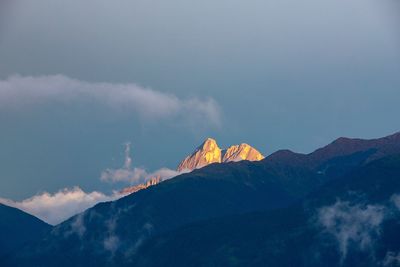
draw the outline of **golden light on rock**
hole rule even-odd
[[[215,140],[209,137],[203,144],[196,149],[192,154],[188,156],[180,163],[178,167],[177,171],[192,170],[198,168],[200,168],[213,163],[221,163],[221,150]]]
[[[264,156],[256,149],[249,145],[245,143],[238,145],[234,145],[225,150],[221,150],[216,141],[211,138],[207,138],[193,153],[185,158],[179,165],[177,169],[178,171],[191,170],[197,169],[213,163],[237,162],[242,160],[257,161],[264,159]]]

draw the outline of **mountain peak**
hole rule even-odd
[[[207,138],[193,153],[185,158],[179,165],[177,171],[192,170],[200,168],[213,163],[217,163],[237,161],[245,160],[256,161],[262,160],[264,157],[259,151],[249,145],[245,143],[238,145],[234,145],[225,150],[221,150],[217,143],[215,139],[211,138]]]
[[[228,148],[228,149],[224,151],[223,156],[222,162],[241,161],[241,160],[258,161],[264,159],[264,156],[256,149],[245,143],[243,143],[239,145],[234,145]]]
[[[193,153],[185,158],[179,165],[177,171],[191,170],[203,167],[210,164],[215,163],[221,163],[221,150],[218,145],[215,139],[207,138]]]
[[[218,145],[215,139],[211,138],[207,138],[197,149],[198,150],[202,149],[205,150],[212,150],[219,146]]]

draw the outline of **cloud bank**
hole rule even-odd
[[[4,80],[0,80],[0,109],[13,110],[23,109],[49,102],[56,103],[72,103],[77,101],[84,100],[104,105],[114,110],[134,113],[145,119],[156,119],[177,118],[185,120],[189,122],[195,121],[199,123],[205,123],[211,126],[219,126],[220,122],[220,110],[219,106],[215,100],[211,98],[201,99],[197,98],[181,99],[174,95],[147,88],[134,84],[92,83],[73,79],[63,75],[39,76],[25,76],[15,75]]]
[[[100,202],[115,200],[125,195],[117,193],[110,195],[106,195],[100,192],[93,192],[87,193],[77,186],[71,189],[64,189],[52,194],[45,192],[19,202],[8,199],[0,198],[0,203],[20,209],[39,218],[44,221],[50,224],[55,225],[91,207]]]
[[[95,191],[87,193],[77,186],[71,189],[66,188],[53,194],[46,192],[34,196],[19,202],[4,198],[0,198],[0,203],[20,209],[39,218],[44,221],[50,224],[55,225],[91,207],[100,202],[111,201],[116,200],[128,194],[121,191],[116,191],[111,195],[107,195],[103,193]],[[125,158],[123,167],[119,169],[108,169],[101,173],[101,180],[109,182],[125,182],[131,185],[136,185],[147,182],[152,178],[158,178],[162,181],[176,176],[182,173],[166,168],[162,168],[153,172],[148,172],[142,168],[132,168],[132,159],[130,155],[131,143],[125,143]],[[111,239],[104,244],[112,245],[115,240]]]

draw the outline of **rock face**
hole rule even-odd
[[[179,171],[192,170],[200,168],[213,163],[219,163],[237,161],[245,160],[254,161],[258,161],[264,159],[264,157],[259,151],[247,144],[236,145],[232,146],[225,150],[221,150],[216,141],[212,138],[208,138],[193,153],[185,158],[179,165],[177,169]]]
[[[211,138],[206,139],[202,144],[190,155],[185,158],[179,165],[177,169],[180,172],[186,170],[192,170],[198,168],[200,168],[213,163],[221,163],[221,150],[218,146],[215,140]]]
[[[125,188],[119,192],[122,194],[129,194],[137,192],[143,189],[145,189],[151,186],[153,186],[161,182],[163,182],[162,181],[161,177],[153,177],[145,183],[140,184],[138,185]]]
[[[239,145],[235,145],[228,148],[227,150],[223,151],[223,155],[222,162],[241,161],[241,160],[258,161],[259,161],[265,158],[264,157],[259,151],[247,144],[243,144]]]

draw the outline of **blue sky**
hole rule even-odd
[[[399,2],[388,0],[305,0],[263,1],[213,0],[193,1],[129,0],[110,1],[15,0],[0,2],[0,165],[0,197],[22,199],[44,191],[55,192],[62,188],[78,186],[87,191],[95,190],[104,191],[114,189],[114,185],[100,181],[100,175],[105,169],[122,167],[124,160],[124,144],[131,141],[133,165],[152,171],[164,167],[174,169],[181,159],[208,136],[216,138],[222,147],[246,141],[268,155],[282,147],[301,152],[310,152],[340,136],[372,138],[383,136],[400,130],[398,115],[400,111],[400,57]],[[127,98],[124,87],[131,93]]]

